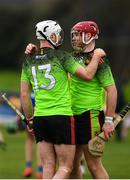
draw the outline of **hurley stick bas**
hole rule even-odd
[[[94,137],[94,138],[89,141],[88,145],[88,149],[91,155],[92,155],[96,157],[101,157],[103,154],[105,146],[105,142],[107,141],[105,137],[104,132],[101,132],[100,134]],[[125,116],[130,109],[130,101],[119,113],[115,119],[114,117],[114,127],[116,127],[120,121],[122,121]]]
[[[16,108],[10,100],[6,97],[6,93],[5,92],[2,96],[2,97],[11,108],[15,111],[17,115],[19,115],[23,122],[27,125],[28,125],[28,123],[25,117],[19,110],[19,109]]]

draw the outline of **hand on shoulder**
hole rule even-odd
[[[37,46],[35,44],[29,43],[26,47],[25,54],[29,55],[27,54],[33,54],[37,52],[38,50]]]

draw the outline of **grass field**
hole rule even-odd
[[[19,132],[15,134],[10,134],[6,132],[5,128],[2,128],[7,145],[7,150],[5,151],[0,150],[0,179],[8,179],[18,178],[18,179],[22,178],[22,174],[24,166],[24,143],[26,136],[27,135],[23,132]],[[130,179],[130,131],[128,136],[125,141],[121,142],[116,141],[114,136],[109,142],[106,143],[105,152],[103,160],[104,165],[108,171],[111,179]],[[34,155],[34,161],[33,165],[35,171],[36,169],[36,161],[35,152]],[[85,178],[87,179],[91,178],[89,173],[87,169]],[[35,173],[34,175],[32,178],[35,178]]]

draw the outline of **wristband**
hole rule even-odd
[[[113,117],[107,116],[105,118],[105,124],[107,122],[112,123],[113,121]]]

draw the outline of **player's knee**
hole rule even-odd
[[[98,167],[94,165],[90,165],[92,166],[88,166],[88,169],[92,172],[94,173],[95,172],[98,170]]]
[[[99,167],[100,165],[101,164],[94,161],[88,161],[87,163],[88,169],[92,172],[98,171],[97,170]]]
[[[70,174],[71,173],[73,168],[71,167],[73,166],[61,166],[60,165],[59,170],[65,172],[66,174]]]

